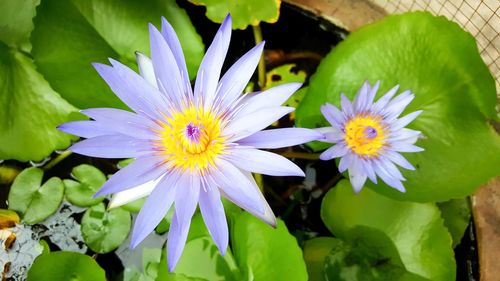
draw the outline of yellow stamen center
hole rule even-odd
[[[163,130],[159,132],[161,139],[157,145],[159,149],[165,156],[168,162],[172,163],[174,167],[184,170],[188,169],[192,171],[197,169],[202,171],[214,164],[215,158],[223,152],[225,147],[224,144],[225,139],[221,135],[222,122],[219,116],[215,116],[211,111],[204,111],[202,107],[198,108],[192,106],[181,112],[175,113],[161,124]]]
[[[379,118],[371,116],[365,116],[361,115],[353,118],[348,121],[345,126],[345,141],[350,149],[357,154],[363,157],[372,157],[377,156],[380,150],[385,143],[384,127],[381,123]]]

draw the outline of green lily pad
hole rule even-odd
[[[75,205],[84,207],[91,206],[103,201],[105,197],[99,197],[94,199],[93,196],[101,186],[105,183],[106,179],[105,175],[101,171],[95,167],[87,164],[83,164],[73,168],[71,174],[77,181],[67,179],[63,180],[66,190],[66,196],[69,202]]]
[[[130,232],[131,224],[131,220],[130,213],[120,208],[114,208],[106,211],[103,203],[98,204],[93,206],[86,211],[82,219],[81,228],[82,235],[85,242],[95,253],[107,253],[112,251],[122,244]]]
[[[106,281],[105,271],[98,265],[96,261],[89,256],[79,253],[58,251],[46,254],[43,254],[36,258],[28,273],[27,281],[38,281],[42,280],[61,281],[65,281],[69,280],[74,281],[86,281],[90,280],[97,281]]]
[[[4,43],[0,42],[0,83],[1,87],[0,92],[0,137],[0,159],[13,159],[21,161],[39,161],[46,157],[54,150],[66,148],[74,137],[56,130],[56,126],[64,122],[68,121],[70,113],[77,110],[58,95],[36,70],[32,60],[23,53],[7,47]]]
[[[454,199],[441,203],[437,203],[437,205],[441,211],[441,214],[444,220],[444,224],[448,229],[450,233],[453,240],[453,248],[460,244],[461,240],[470,221],[471,215],[471,211],[468,198],[462,198],[460,199]]]
[[[248,0],[232,1],[210,0],[187,0],[194,4],[206,6],[206,16],[211,20],[217,23],[221,23],[227,14],[230,13],[232,17],[233,29],[244,29],[249,25],[257,26],[262,21],[270,23],[274,23],[278,20],[281,2],[281,0]]]
[[[325,224],[332,233],[340,239],[348,241],[352,235],[351,230],[360,226],[369,227],[380,231],[389,237],[394,244],[405,268],[410,272],[431,280],[455,280],[456,267],[450,234],[444,225],[439,209],[433,203],[423,203],[401,202],[382,196],[369,189],[364,190],[358,194],[354,193],[348,181],[343,179],[337,186],[329,191],[323,200],[321,208],[321,216]]]
[[[104,81],[91,66],[91,62],[106,62],[108,57],[119,60],[135,67],[135,50],[149,55],[149,48],[148,21],[160,27],[161,16],[165,16],[177,31],[186,57],[189,72],[194,76],[204,53],[204,47],[200,37],[196,32],[184,10],[180,9],[174,0],[133,1],[78,0],[68,1],[48,0],[43,2],[37,9],[37,14],[34,19],[35,27],[32,33],[31,40],[33,46],[32,53],[39,70],[59,93],[72,104],[80,108],[97,107],[126,107],[123,103],[114,95]]]
[[[302,256],[302,252],[296,241],[295,237],[290,234],[282,220],[278,220],[276,228],[271,227],[253,216],[246,212],[241,212],[234,222],[230,229],[230,235],[233,253],[237,263],[244,276],[252,276],[254,280],[307,280],[307,270]]]
[[[40,0],[5,0],[0,2],[0,41],[1,41],[10,46],[18,46],[27,52],[32,48],[29,44],[29,37],[33,27],[32,19],[35,15],[35,8],[40,2]]]
[[[421,281],[430,280],[409,272],[404,268],[394,245],[390,239],[381,231],[367,227],[356,227],[350,231],[351,235],[348,241],[340,241],[331,251],[325,260],[325,272],[326,280],[343,280],[347,281],[376,280],[406,280]]]
[[[52,177],[42,185],[43,171],[38,168],[33,167],[26,169],[17,176],[12,185],[8,197],[9,205],[9,209],[15,211],[21,215],[23,221],[28,224],[34,224],[42,221],[57,211],[63,199],[64,187],[61,180],[56,177]]]
[[[407,127],[421,131],[424,137],[417,142],[425,151],[418,153],[402,153],[416,168],[416,172],[402,169],[407,193],[402,193],[380,182],[376,185],[368,181],[366,185],[383,194],[395,199],[421,202],[442,201],[466,196],[490,178],[499,174],[500,160],[500,137],[488,122],[498,119],[495,107],[497,100],[494,80],[479,54],[474,38],[454,23],[443,17],[436,17],[424,11],[391,16],[353,32],[324,58],[310,82],[308,92],[296,112],[298,126],[306,127],[319,127],[328,125],[319,110],[326,101],[338,106],[343,91],[351,100],[366,79],[372,83],[382,80],[376,99],[398,83],[401,90],[411,89],[415,94],[415,98],[402,115],[418,110],[423,110],[422,114]],[[330,145],[323,144],[313,148],[321,149]]]
[[[306,241],[303,248],[304,259],[306,263],[309,280],[323,281],[327,279],[325,279],[325,260],[330,254],[333,248],[342,243],[342,241],[332,237],[318,237]]]

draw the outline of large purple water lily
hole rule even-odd
[[[338,168],[340,172],[348,171],[351,184],[355,191],[359,192],[368,177],[372,182],[377,183],[377,176],[390,186],[404,193],[406,191],[402,183],[405,179],[395,164],[407,169],[414,170],[413,166],[399,152],[418,152],[424,150],[414,145],[421,133],[421,132],[404,127],[410,123],[422,112],[421,110],[410,113],[400,118],[399,116],[414,98],[414,94],[409,91],[404,92],[394,98],[399,86],[393,88],[374,103],[374,99],[379,87],[380,80],[373,87],[366,81],[356,95],[352,103],[342,94],[341,99],[342,110],[328,103],[321,106],[321,111],[331,126],[317,129],[325,134],[325,141],[336,144],[319,155],[321,160],[326,160],[341,157]]]
[[[297,128],[289,128],[262,130],[294,109],[289,107],[280,106],[302,85],[297,83],[284,84],[258,93],[241,95],[257,65],[265,44],[259,44],[245,54],[219,79],[224,59],[228,50],[231,33],[231,17],[227,16],[209,47],[198,71],[194,91],[192,90],[181,45],[171,25],[163,18],[161,32],[150,24],[151,59],[138,53],[140,75],[115,60],[110,59],[111,66],[95,63],[94,67],[118,97],[135,112],[109,108],[86,109],[81,111],[93,120],[66,123],[60,126],[60,130],[86,138],[70,147],[72,151],[89,156],[107,158],[136,158],[133,162],[112,176],[95,195],[119,194],[110,203],[115,206],[149,195],[137,218],[132,232],[131,247],[136,247],[157,225],[173,204],[174,212],[167,240],[167,253],[169,270],[173,270],[182,253],[192,217],[198,205],[206,225],[220,252],[224,254],[228,244],[228,230],[221,195],[271,225],[277,223],[273,213],[252,177],[252,172],[279,176],[303,176],[301,169],[282,156],[262,150],[295,145],[321,138],[322,134],[312,130]]]

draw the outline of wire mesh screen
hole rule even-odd
[[[404,0],[370,0],[380,6],[390,13],[402,13],[408,11],[425,10],[437,15],[445,16],[449,19],[458,23],[475,37],[482,57],[496,80],[496,87],[498,95],[500,96],[500,0]]]

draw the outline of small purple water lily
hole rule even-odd
[[[416,169],[399,152],[418,152],[424,150],[414,145],[421,133],[404,127],[414,120],[423,110],[416,111],[408,114],[403,117],[398,118],[410,102],[414,99],[414,95],[408,90],[393,98],[398,90],[399,85],[393,88],[374,103],[374,99],[380,84],[379,80],[373,87],[366,81],[353,99],[352,103],[341,93],[341,110],[329,103],[324,104],[321,108],[322,113],[331,126],[318,129],[326,135],[323,141],[336,144],[319,155],[321,160],[326,160],[341,157],[338,169],[341,173],[348,169],[350,182],[355,192],[360,192],[367,178],[377,184],[377,176],[390,186],[404,193],[405,189],[402,183],[405,179],[395,164],[410,170]]]
[[[224,255],[228,244],[228,230],[221,195],[267,223],[274,226],[276,222],[275,216],[252,177],[252,172],[278,176],[304,176],[302,170],[289,160],[279,155],[261,150],[295,145],[321,138],[322,134],[313,130],[298,128],[289,128],[262,130],[283,116],[291,112],[295,108],[280,106],[302,85],[298,83],[285,84],[257,93],[241,95],[257,65],[265,44],[259,44],[244,55],[219,79],[222,65],[228,49],[231,33],[231,18],[228,14],[219,29],[200,66],[193,91],[191,87],[184,57],[179,41],[171,25],[163,18],[161,32],[150,23],[151,59],[141,54],[137,56],[140,75],[115,60],[110,59],[111,66],[95,63],[94,67],[118,97],[135,112],[109,108],[86,109],[81,111],[94,120],[70,122],[59,126],[60,130],[86,138],[70,147],[73,152],[94,157],[111,158],[136,158],[133,162],[113,175],[95,195],[99,196],[117,193],[109,206],[116,206],[149,195],[137,218],[132,232],[131,247],[136,247],[157,225],[174,203],[174,214],[168,235],[167,244],[168,267],[171,272],[180,258],[185,244],[192,217],[198,205],[206,225],[220,252]]]

